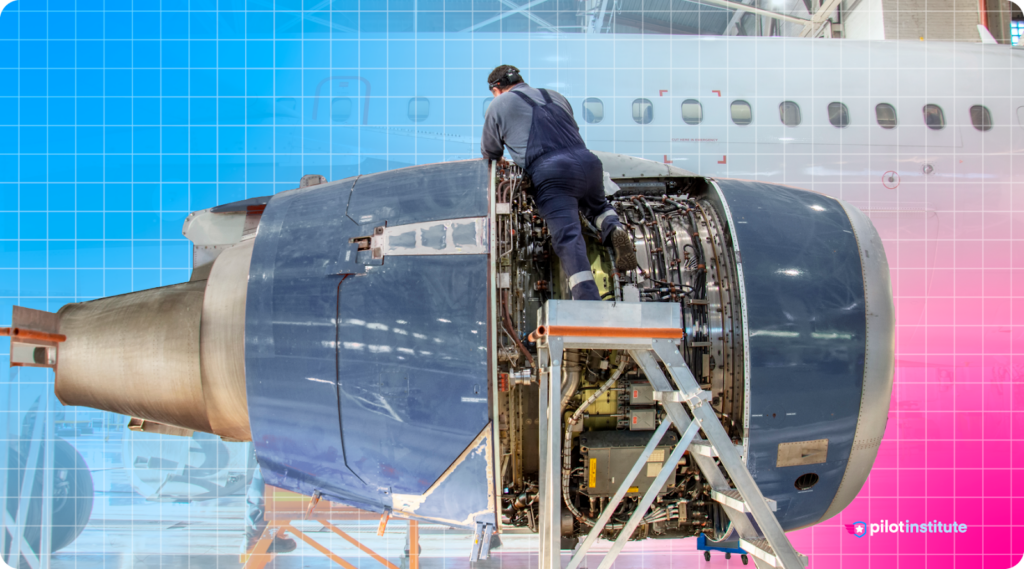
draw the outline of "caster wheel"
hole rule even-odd
[[[711,556],[710,552],[706,551],[704,553],[704,560],[710,562]]]
[[[749,557],[745,554],[743,555],[741,555],[741,561],[743,565],[747,565],[749,561],[748,558]]]
[[[731,559],[731,554],[730,552],[726,552],[725,555],[725,559],[727,560]]]

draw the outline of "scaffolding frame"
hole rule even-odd
[[[541,324],[532,336],[537,340],[540,387],[539,408],[539,445],[540,455],[539,498],[540,568],[561,569],[560,545],[561,477],[569,474],[561,470],[561,401],[560,382],[564,349],[613,349],[626,351],[646,375],[667,416],[571,560],[567,569],[577,569],[669,426],[674,425],[682,436],[599,567],[609,569],[686,450],[690,451],[702,473],[712,486],[712,498],[722,505],[740,538],[741,546],[751,554],[758,566],[799,569],[807,565],[807,558],[796,552],[773,512],[776,503],[764,497],[710,403],[711,394],[700,387],[678,349],[682,334],[678,305],[662,303],[590,302],[550,300],[542,307]],[[729,478],[719,469],[719,462]]]

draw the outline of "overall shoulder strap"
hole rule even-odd
[[[518,91],[513,90],[508,92],[518,95],[532,107],[538,107],[537,103],[530,97],[523,93]]]
[[[549,93],[547,89],[538,89],[542,94],[546,104],[550,104],[554,101],[553,100]]]

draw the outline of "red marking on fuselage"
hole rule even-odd
[[[718,97],[721,97],[721,91],[719,90],[713,90],[710,92],[716,93]]]
[[[668,92],[668,90],[659,90],[659,97],[665,95],[663,94]]]
[[[726,156],[724,154],[722,160],[718,161],[718,164],[726,164],[727,162]]]
[[[668,155],[662,155],[664,156],[663,160],[665,164],[669,164],[673,163],[673,161],[668,159],[667,156]]]

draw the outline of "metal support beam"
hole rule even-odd
[[[793,547],[778,521],[767,504],[763,495],[736,451],[735,447],[719,421],[712,407],[695,398],[691,398],[688,405],[695,418],[701,420],[704,434],[718,452],[720,461],[732,479],[733,484],[743,497],[762,533],[770,544],[782,566],[787,569],[799,569],[805,565]],[[686,394],[694,389],[699,390],[699,385],[686,365],[677,347],[670,341],[654,339],[653,350],[663,362],[681,391]],[[641,367],[656,390],[669,391],[672,386],[659,367],[657,361],[649,351],[631,350],[630,353]],[[665,402],[664,406],[669,416],[678,426],[688,419],[680,403]]]
[[[734,35],[738,35],[738,33],[733,33],[736,29],[742,17],[747,11],[738,9],[731,15],[729,20],[724,29],[723,35],[729,36]]]
[[[702,4],[720,6],[745,11],[780,20],[806,25],[811,21],[808,19],[754,7],[743,3],[729,0],[694,0]]]
[[[18,499],[16,515],[13,528],[10,528],[12,539],[8,557],[8,564],[12,566],[18,566],[22,546],[24,542],[23,535],[27,520],[32,491],[37,473],[36,465],[42,445],[43,428],[44,422],[49,419],[37,411],[33,427],[20,495]]]
[[[816,37],[831,15],[839,6],[842,0],[825,0],[819,9],[815,13],[809,21],[805,22],[805,26],[801,32],[800,37]]]
[[[601,0],[601,5],[600,7],[593,16],[585,29],[586,32],[591,33],[600,33],[603,26],[608,0]]]
[[[684,431],[681,424],[675,424],[682,432],[681,439],[669,457],[663,464],[658,474],[615,541],[609,552],[599,565],[598,569],[609,569],[654,501],[670,474],[674,473],[676,466],[700,427],[700,420],[695,418]]]
[[[552,25],[546,20],[528,11],[523,11],[522,14],[529,19],[543,28],[554,33],[558,33],[559,31],[556,27]],[[504,5],[513,9],[519,9],[519,6],[509,0],[498,0]]]
[[[646,465],[648,459],[657,447],[671,425],[671,421],[666,420],[662,422],[655,432],[632,468],[623,480],[616,492],[607,504],[588,535],[580,545],[566,569],[577,569],[582,562],[592,545],[596,541],[635,479]],[[651,487],[662,488],[656,485]]]
[[[538,355],[540,360],[539,429],[540,472],[539,477],[539,501],[540,567],[555,568],[560,567],[560,522],[562,498],[561,493],[561,448],[560,444],[561,426],[561,375],[563,352],[563,340],[558,337],[549,337],[539,345]]]
[[[510,11],[501,13],[486,20],[461,30],[463,33],[477,30],[490,24],[501,20],[515,14],[522,12],[549,0],[534,0],[526,4],[521,5]]]
[[[40,569],[50,569],[52,529],[52,506],[54,482],[54,423],[51,413],[51,398],[49,394],[53,388],[51,383],[42,397],[45,402],[40,418],[44,421],[43,438],[42,444],[43,460],[41,507],[42,507],[39,550]],[[52,377],[53,372],[47,369],[46,373]]]
[[[682,434],[681,440],[632,515],[601,565],[601,569],[608,569],[643,518],[683,453],[702,429],[711,448],[705,455],[691,453],[717,495],[729,497],[720,501],[759,566],[764,563],[785,569],[798,569],[806,566],[806,559],[795,551],[732,441],[709,402],[709,392],[702,390],[680,354],[678,344],[681,333],[680,314],[670,306],[651,303],[594,303],[551,300],[545,303],[541,319],[544,323],[530,336],[537,339],[540,376],[539,418],[540,482],[540,549],[539,568],[560,569],[559,518],[562,502],[560,482],[568,474],[559,470],[558,436],[561,432],[560,385],[563,349],[624,349],[644,372],[670,420]],[[570,563],[569,569],[578,569],[588,549],[601,533],[632,480],[660,441],[669,421],[660,425],[637,464],[633,468]],[[715,453],[732,482],[727,481],[713,457]],[[662,370],[660,360],[668,370],[668,377]],[[750,511],[757,527],[748,517]]]

